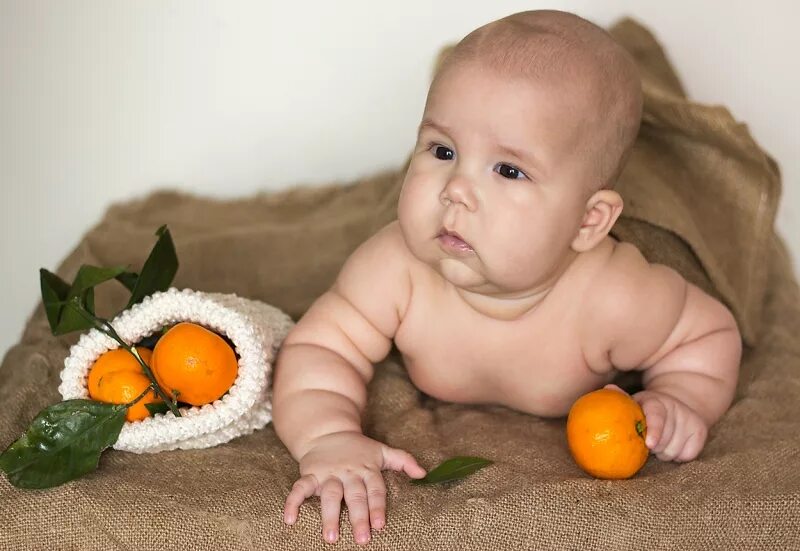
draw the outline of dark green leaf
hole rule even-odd
[[[44,409],[35,418],[26,432],[0,455],[0,467],[14,486],[21,488],[47,488],[59,485],[96,470],[101,452],[116,442],[125,421],[126,406],[101,403],[89,400],[74,399],[57,403]]]
[[[61,312],[60,320],[57,327],[53,332],[54,335],[62,335],[74,331],[78,331],[90,329],[96,326],[94,316],[89,313],[84,307],[82,303],[87,301],[85,297],[82,301],[81,297],[73,297],[66,302]],[[93,304],[93,297],[89,301]],[[90,290],[87,294],[92,294]]]
[[[493,463],[491,460],[484,459],[476,457],[466,457],[461,456],[448,459],[427,473],[424,478],[411,480],[415,484],[430,484],[447,482],[464,478],[482,468]]]
[[[178,269],[178,263],[176,251],[169,231],[165,226],[161,226],[156,233],[159,237],[144,265],[138,277],[126,309],[139,302],[145,297],[157,291],[164,291],[168,289]]]
[[[164,402],[154,402],[150,403],[146,403],[145,406],[152,416],[157,413],[165,413],[170,410],[168,405]],[[176,404],[176,407],[181,408],[189,408],[194,407],[190,404],[178,401]]]
[[[116,276],[116,279],[124,285],[130,292],[134,291],[138,278],[138,273],[126,271]]]
[[[42,298],[51,331],[55,332],[58,325],[63,306],[63,302],[66,298],[69,290],[69,285],[54,273],[42,268],[40,271],[40,283]]]
[[[68,296],[70,298],[79,296],[83,297],[85,292],[104,282],[115,278],[126,271],[126,267],[113,267],[105,268],[88,265],[82,265],[79,270],[70,288]]]
[[[85,291],[82,300],[83,305],[84,303],[85,310],[94,316],[95,315],[94,298],[94,289],[90,288]]]
[[[40,269],[40,279],[43,300],[51,329],[54,335],[61,335],[74,331],[84,330],[95,327],[94,314],[94,286],[113,278],[125,269],[120,267],[110,268],[100,268],[83,264],[79,270],[71,287],[56,275],[44,269]]]
[[[161,401],[161,402],[146,403],[144,404],[146,408],[149,412],[151,416],[160,413],[165,413],[169,411],[169,407],[166,402]]]

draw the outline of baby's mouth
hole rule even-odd
[[[473,252],[473,249],[457,232],[448,230],[446,228],[442,228],[437,236],[437,240],[444,249],[453,252],[468,253]]]

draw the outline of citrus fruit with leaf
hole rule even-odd
[[[104,353],[95,362],[90,369],[87,379],[87,387],[90,397],[94,400],[107,403],[120,404],[128,403],[138,397],[147,387],[150,383],[141,366],[132,354],[126,350],[119,348]],[[153,391],[146,394],[143,398],[127,409],[126,420],[131,421],[141,420],[149,416],[149,412],[144,404],[161,401]],[[149,349],[137,347],[137,351],[145,363],[150,363],[152,353]]]
[[[135,352],[144,360],[141,366],[133,356],[134,349],[120,337],[111,323],[95,314],[94,287],[115,279],[132,293],[124,311],[155,293],[169,288],[178,267],[176,252],[169,230],[163,225],[156,232],[158,239],[138,274],[123,266],[104,267],[81,265],[71,284],[44,268],[40,269],[40,284],[44,309],[52,334],[57,336],[73,332],[94,329],[117,342],[123,350],[108,352],[96,360],[89,371],[87,385],[91,399],[72,398],[48,406],[39,412],[23,435],[0,454],[0,468],[13,486],[20,488],[52,488],[96,470],[102,452],[117,442],[126,420],[146,417],[149,412],[144,404],[153,400],[153,389],[162,401],[168,398],[154,383],[148,365],[150,354],[137,347]],[[177,418],[182,416],[176,404],[162,402]]]
[[[198,406],[210,403],[224,395],[233,384],[238,372],[238,364],[234,351],[222,337],[200,325],[188,322],[181,322],[169,329],[159,340],[154,349],[151,367],[158,383],[168,396],[174,397],[179,401]]]
[[[640,470],[648,458],[649,450],[645,444],[646,430],[646,420],[640,405],[626,393],[609,388],[603,388],[581,396],[572,406],[568,415],[566,429],[569,448],[576,463],[587,473],[597,478],[608,479],[621,479],[630,478]]]

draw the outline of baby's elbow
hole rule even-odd
[[[737,383],[743,350],[743,340],[736,319],[727,307],[719,302],[719,319],[717,327],[714,331],[718,336],[715,342],[720,354],[728,360],[722,363],[724,375],[733,382],[734,387]]]
[[[724,411],[730,407],[735,397],[739,376],[742,353],[742,338],[735,320],[731,316],[731,320],[707,335],[708,347],[707,354],[709,370],[708,375],[715,380]]]
[[[741,334],[734,319],[733,325],[724,330],[725,340],[725,346],[729,355],[729,360],[725,374],[730,388],[731,400],[732,401],[738,382],[741,364],[741,360],[743,351],[743,344]]]
[[[691,347],[695,343],[699,350],[703,351],[698,359],[698,368],[704,370],[708,376],[719,380],[723,386],[732,395],[737,384],[743,348],[742,339],[736,319],[728,307],[718,300],[704,293],[695,293],[693,310],[694,320],[686,336],[686,344]]]

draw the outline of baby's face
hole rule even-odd
[[[591,176],[590,162],[576,151],[579,141],[578,122],[587,103],[564,86],[498,76],[476,65],[462,65],[450,69],[439,79],[429,95],[414,153],[404,182],[398,206],[399,222],[408,245],[415,256],[432,267],[453,284],[468,291],[513,298],[550,286],[575,254],[570,247],[580,225],[588,197],[585,183]],[[442,230],[458,233],[462,240],[441,235]]]

